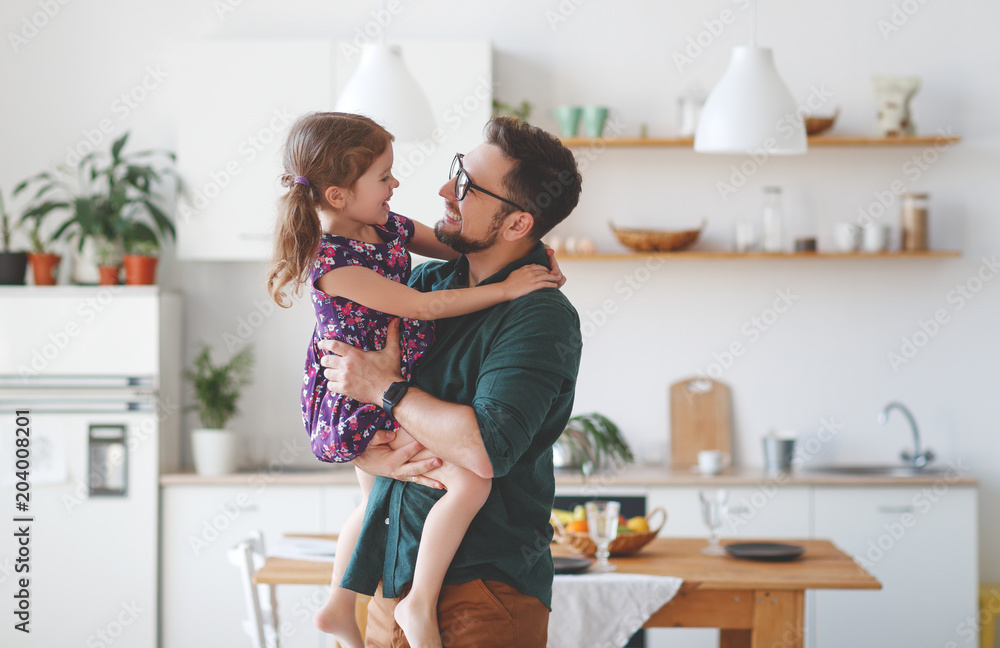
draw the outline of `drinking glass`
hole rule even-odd
[[[727,510],[728,491],[721,489],[713,491],[699,491],[699,495],[703,520],[709,529],[709,541],[708,546],[701,550],[703,554],[712,555],[724,555],[726,551],[719,545],[718,529],[722,526]]]
[[[607,561],[610,555],[609,548],[610,543],[616,538],[619,521],[620,503],[616,501],[591,501],[585,503],[589,535],[597,545],[596,555],[598,560],[594,570],[600,572],[608,572],[613,571],[617,568]]]

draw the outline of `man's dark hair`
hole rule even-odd
[[[494,117],[486,126],[486,141],[500,148],[505,156],[513,160],[514,164],[503,180],[509,198],[534,216],[534,225],[529,235],[537,241],[568,216],[578,203],[581,191],[582,179],[572,152],[555,137],[543,130],[511,117]],[[508,207],[504,216],[514,212],[514,207]]]

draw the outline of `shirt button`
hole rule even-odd
[[[388,518],[385,519],[385,524],[388,525],[390,524],[390,519]]]

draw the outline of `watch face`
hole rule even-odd
[[[397,382],[389,386],[384,395],[384,400],[392,404],[396,404],[400,398],[404,395],[407,390],[407,384],[403,382]]]

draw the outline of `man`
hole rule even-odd
[[[371,493],[363,529],[341,586],[375,596],[369,606],[366,647],[399,648],[408,644],[393,619],[393,609],[412,579],[423,520],[441,493],[422,474],[439,464],[437,459],[408,462],[423,447],[438,458],[457,464],[493,481],[489,498],[472,522],[449,568],[437,607],[443,646],[545,648],[553,572],[548,546],[552,532],[548,522],[554,493],[552,446],[570,417],[581,350],[580,317],[558,290],[544,289],[482,311],[437,321],[434,345],[417,366],[410,384],[400,382],[397,325],[392,327],[384,350],[364,353],[342,342],[329,341],[319,346],[333,353],[322,358],[332,389],[358,400],[383,406],[417,442],[394,452],[385,445],[390,433],[381,433],[354,465],[379,477]],[[500,117],[487,124],[487,142],[454,160],[450,180],[439,190],[446,203],[445,217],[435,227],[438,238],[464,255],[455,261],[426,263],[415,269],[410,285],[424,291],[500,282],[519,266],[549,262],[540,238],[569,214],[578,202],[581,181],[572,153],[548,133],[513,119]]]

